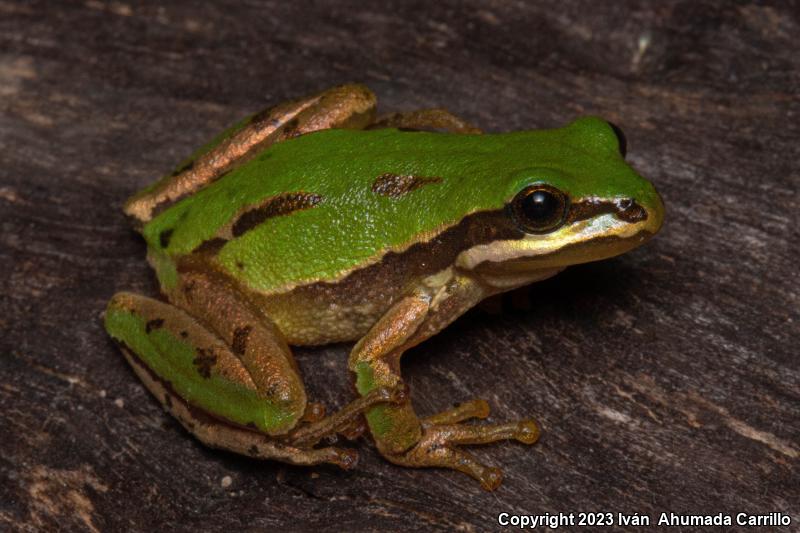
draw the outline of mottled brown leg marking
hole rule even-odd
[[[182,290],[188,303],[191,302],[192,298],[191,294],[195,287],[196,282],[193,280],[189,280],[184,282],[182,286]]]
[[[283,136],[287,139],[293,138],[300,135],[300,133],[298,130],[299,122],[297,118],[295,118],[286,123],[283,130]]]
[[[235,354],[240,355],[244,354],[246,350],[247,340],[249,335],[252,330],[252,326],[248,325],[240,328],[236,328],[233,333],[232,350]]]
[[[208,350],[201,348],[197,348],[197,356],[193,361],[193,363],[196,367],[199,374],[204,378],[208,379],[211,375],[211,371],[217,361],[217,357],[210,349]]]
[[[152,330],[162,328],[164,324],[164,318],[156,318],[158,319],[153,319],[146,322],[145,327],[145,331],[148,335]]]

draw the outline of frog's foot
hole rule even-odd
[[[392,113],[380,116],[368,129],[392,128],[430,131],[443,131],[457,133],[481,133],[481,130],[445,109],[437,108],[405,112]]]
[[[386,454],[387,459],[397,464],[413,467],[438,467],[458,470],[478,480],[484,489],[490,491],[496,489],[502,481],[502,473],[500,469],[482,464],[472,455],[460,449],[460,445],[486,444],[502,440],[513,439],[525,444],[533,444],[539,439],[540,431],[535,421],[529,419],[510,423],[477,426],[455,423],[448,423],[469,418],[482,418],[488,414],[488,406],[483,400],[474,400],[453,409],[423,420],[421,438],[411,449],[398,454]]]

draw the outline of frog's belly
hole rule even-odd
[[[317,284],[307,287],[300,287],[288,293],[273,295],[256,295],[255,299],[268,316],[272,319],[291,345],[319,345],[337,342],[354,341],[362,337],[396,300],[401,291],[385,287],[363,288],[359,291],[347,290],[336,285]]]

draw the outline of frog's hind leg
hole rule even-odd
[[[399,112],[382,115],[368,129],[392,128],[427,131],[443,131],[455,133],[466,133],[473,134],[482,133],[480,129],[461,118],[444,109],[436,108],[404,112]]]
[[[317,94],[281,104],[250,116],[227,130],[195,153],[172,173],[129,199],[124,206],[125,213],[143,223],[149,221],[159,211],[210,183],[270,145],[306,133],[327,128],[345,128],[362,129],[374,120],[376,101],[374,94],[364,85],[350,84],[332,88]]]
[[[184,427],[206,445],[258,458],[279,460],[296,464],[332,463],[347,469],[356,462],[355,451],[337,448],[303,449],[277,441],[267,434],[271,431],[280,431],[287,425],[292,426],[306,404],[303,390],[283,395],[283,401],[271,401],[260,394],[250,374],[234,352],[219,338],[186,313],[167,303],[130,293],[117,293],[106,310],[105,325],[136,373],[148,389]]]
[[[196,317],[172,305],[131,293],[119,293],[110,301],[105,318],[106,328],[118,344],[134,370],[146,386],[182,424],[204,444],[257,458],[279,460],[295,464],[333,463],[343,468],[352,468],[357,458],[356,451],[332,447],[312,448],[319,438],[293,442],[288,436],[289,431],[308,416],[305,391],[289,354],[285,357],[242,358],[246,348],[242,333],[227,342]],[[363,397],[357,405],[347,407],[339,413],[317,422],[317,426],[330,420],[320,438],[352,422],[365,409],[392,398],[386,390],[379,390],[371,398]],[[272,340],[273,348],[281,344],[280,337]],[[252,340],[259,340],[259,334],[252,334]],[[268,345],[270,341],[261,337],[261,342]],[[224,311],[225,304],[217,302]]]

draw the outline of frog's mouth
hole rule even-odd
[[[495,287],[508,288],[547,278],[570,265],[606,259],[629,251],[643,244],[659,231],[663,221],[663,207],[660,203],[650,208],[639,207],[642,211],[635,216],[629,216],[612,211],[604,210],[591,216],[568,218],[566,224],[552,233],[525,235],[522,239],[497,241],[473,247],[461,253],[456,262],[457,266],[473,272]]]

